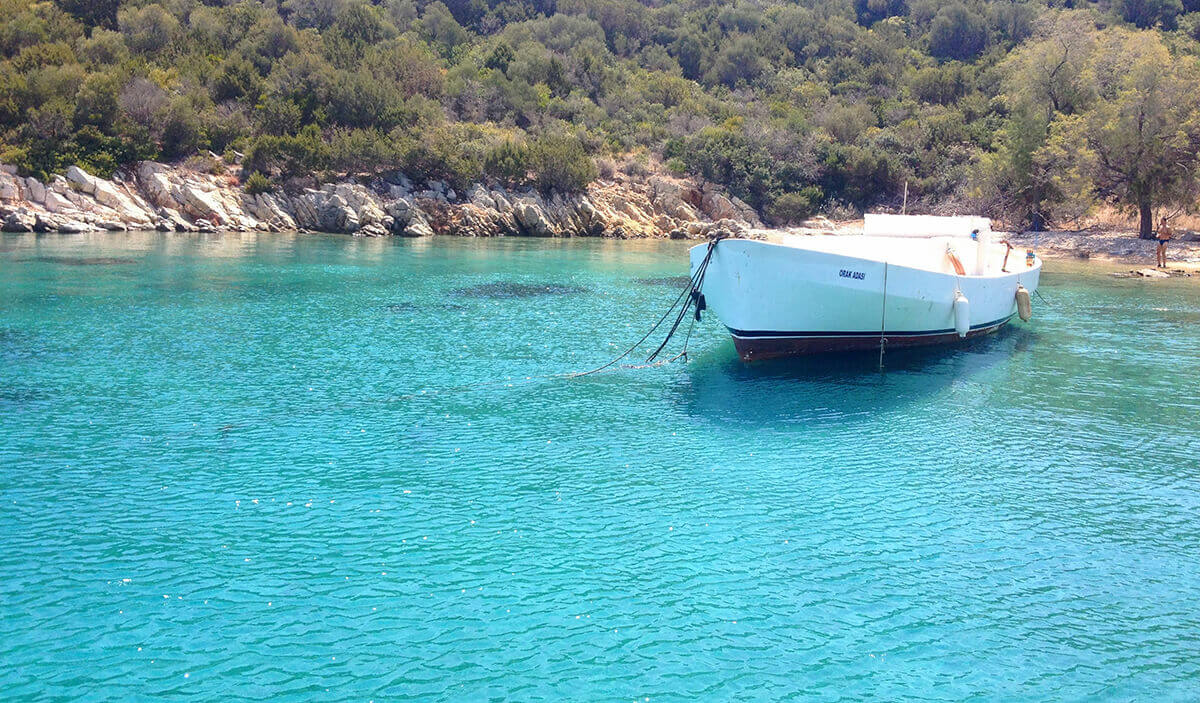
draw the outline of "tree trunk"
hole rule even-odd
[[[1139,201],[1139,237],[1142,239],[1155,239],[1154,225],[1150,200],[1147,198]]]
[[[1039,232],[1045,231],[1045,220],[1041,213],[1037,212],[1030,213],[1030,231]]]

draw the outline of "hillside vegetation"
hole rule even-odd
[[[483,180],[571,192],[618,167],[633,175],[657,165],[725,186],[776,224],[813,215],[898,206],[907,187],[910,206],[934,211],[975,209],[1031,226],[1064,221],[1106,201],[1140,214],[1144,234],[1154,216],[1188,208],[1196,201],[1200,114],[1200,0],[1117,0],[1097,3],[994,0],[822,0],[741,2],[600,0],[337,0],[0,1],[0,161],[42,178],[75,163],[102,176],[135,159],[193,159],[197,168],[220,166],[204,154],[244,155],[242,175],[254,191],[307,185],[334,174],[362,174],[394,169],[460,187]]]

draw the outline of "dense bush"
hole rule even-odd
[[[571,135],[547,135],[536,140],[530,150],[530,162],[535,175],[535,184],[544,192],[555,190],[563,192],[579,191],[598,176],[596,165],[585,149],[580,139]]]
[[[1178,129],[1147,132],[1140,146],[1170,158],[1195,150],[1191,125],[1200,124],[1185,90],[1157,91],[1155,79],[1190,88],[1200,50],[1200,1],[1037,2],[1030,0],[770,0],[716,4],[682,0],[647,3],[636,0],[285,0],[267,3],[250,0],[0,0],[0,159],[41,178],[77,163],[104,174],[136,158],[185,159],[199,152],[245,153],[245,172],[284,186],[338,172],[366,173],[399,167],[418,179],[443,179],[459,189],[481,179],[558,191],[578,190],[603,171],[644,176],[653,163],[726,187],[775,222],[797,221],[819,208],[898,207],[907,183],[910,201],[970,200],[990,212],[1032,221],[1065,217],[1097,199],[1159,201],[1190,205],[1189,158],[1150,174],[1110,148],[1136,144],[1121,126],[1129,109],[1165,115]],[[1116,73],[1103,56],[1124,55],[1120,41],[1143,48],[1142,83]],[[1113,159],[1126,173],[1101,172],[1100,159]]]
[[[274,189],[269,178],[259,171],[255,171],[246,178],[243,184],[245,191],[249,194],[254,195],[272,192]]]
[[[490,149],[485,157],[484,170],[491,177],[508,184],[522,183],[526,180],[533,166],[530,150],[525,143],[506,139]]]
[[[800,191],[794,191],[786,192],[774,199],[769,208],[768,215],[773,222],[783,225],[797,223],[810,217],[817,212],[822,200],[822,193],[819,187],[809,186]]]

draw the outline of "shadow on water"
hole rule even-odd
[[[573,295],[588,292],[586,287],[571,284],[557,283],[547,283],[531,284],[501,281],[496,281],[452,290],[452,295],[470,298],[503,299],[520,298],[561,295]]]
[[[950,347],[896,349],[886,353],[881,370],[878,351],[819,355],[746,364],[736,357],[730,343],[697,356],[688,364],[685,382],[672,389],[687,414],[716,423],[756,427],[767,427],[800,423],[865,420],[874,414],[899,410],[934,397],[960,381],[983,372],[1030,348],[1035,335],[1027,329],[1009,327],[994,335]]]

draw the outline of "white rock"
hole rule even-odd
[[[2,222],[0,222],[0,230],[8,232],[28,232],[33,231],[36,221],[36,217],[31,211],[26,208],[18,208],[4,216]]]
[[[0,175],[0,200],[13,201],[20,199],[20,190],[15,179],[10,174],[4,173]]]
[[[181,198],[184,209],[193,215],[195,219],[204,219],[215,225],[224,225],[230,221],[228,214],[224,212],[214,194],[192,184],[188,183],[183,185],[178,189],[178,193]]]
[[[77,166],[73,165],[67,168],[66,177],[80,191],[90,195],[95,192],[95,179]]]
[[[490,195],[496,210],[503,212],[512,211],[512,207],[504,192],[504,191],[497,189],[492,191]]]
[[[537,203],[530,201],[517,202],[515,209],[515,215],[517,220],[526,231],[535,236],[548,236],[552,234],[551,225],[542,209]]]
[[[46,190],[44,185],[39,181],[32,177],[25,178],[26,199],[36,203],[42,203],[45,199]]]
[[[93,180],[94,196],[97,202],[116,211],[125,220],[139,224],[145,224],[151,221],[147,213],[135,204],[131,198],[123,193],[111,182],[98,178]]]
[[[153,204],[160,207],[178,208],[180,204],[174,199],[173,192],[176,188],[170,179],[165,166],[152,162],[146,161],[139,164],[137,171],[137,177],[143,195]]]
[[[433,236],[434,232],[426,220],[422,217],[414,217],[401,232],[404,236],[413,237],[424,237]]]
[[[53,190],[48,189],[45,195],[44,205],[47,211],[54,213],[61,213],[75,210],[72,204],[65,196]]]
[[[98,228],[77,220],[68,220],[58,223],[57,230],[62,233],[81,233],[94,231]]]
[[[482,185],[476,184],[467,192],[467,201],[479,207],[487,209],[496,209],[496,203],[487,190]]]

